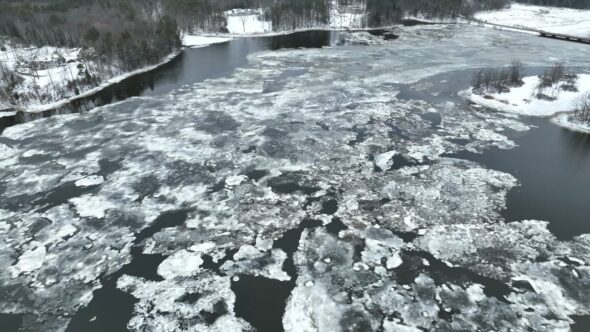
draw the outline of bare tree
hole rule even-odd
[[[575,109],[573,113],[571,118],[575,121],[580,122],[584,124],[590,125],[590,91],[577,99],[575,103]]]

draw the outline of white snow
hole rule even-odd
[[[60,228],[57,232],[55,236],[56,238],[61,239],[71,236],[77,232],[78,230],[74,225],[70,224],[66,224]]]
[[[192,48],[196,48],[205,47],[213,44],[224,43],[232,40],[232,38],[227,37],[223,37],[203,36],[190,34],[186,34],[182,36],[182,42],[183,46]]]
[[[75,181],[75,185],[79,187],[86,187],[98,185],[103,183],[105,179],[101,176],[93,175],[92,176],[88,176],[79,180]]]
[[[398,323],[399,322],[392,321],[385,319],[383,322],[383,328],[385,332],[420,332],[421,330],[417,328],[403,325]]]
[[[4,144],[0,144],[0,167],[3,167],[15,164],[18,162],[18,158],[17,154],[14,149]]]
[[[226,27],[230,34],[263,34],[272,32],[272,22],[264,20],[264,9],[234,9],[225,12],[224,14],[227,22],[227,27]]]
[[[578,92],[566,91],[553,87],[545,89],[542,92],[547,95],[556,98],[555,100],[543,100],[536,98],[537,88],[541,78],[535,76],[531,76],[523,78],[524,84],[519,87],[512,87],[508,93],[496,93],[487,95],[487,98],[481,95],[476,94],[471,91],[467,92],[467,98],[477,104],[501,111],[506,112],[524,115],[539,116],[551,116],[561,112],[568,112],[573,110],[574,102],[581,96],[590,90],[590,75],[586,74],[579,74],[577,82]]]
[[[165,279],[169,279],[178,276],[190,276],[198,272],[203,261],[200,254],[187,251],[188,250],[180,250],[164,260],[158,267],[157,273]]]
[[[153,70],[169,62],[179,55],[180,51],[171,54],[164,58],[160,63],[142,68],[113,77],[105,81],[98,86],[88,90],[76,96],[72,96],[64,99],[49,103],[34,104],[27,106],[26,111],[29,112],[40,112],[62,106],[76,99],[83,97],[92,95],[108,86],[122,81],[130,77]]]
[[[204,253],[215,248],[216,246],[217,245],[213,242],[205,242],[199,244],[193,245],[190,247],[189,248],[190,251],[197,253]]]
[[[13,111],[4,111],[0,112],[0,118],[5,117],[10,117],[16,115],[17,112]]]
[[[268,278],[282,281],[286,281],[291,279],[289,275],[284,271],[282,269],[284,262],[287,257],[286,253],[279,249],[273,249],[270,253],[261,251],[255,247],[250,245],[244,245],[234,255],[232,260],[228,260],[219,268],[228,275],[233,275],[248,274],[258,276],[263,276]],[[258,260],[265,261],[265,264],[253,264],[251,263]]]
[[[501,10],[476,13],[475,18],[482,21],[498,24],[536,29],[556,33],[560,33],[583,37],[590,36],[590,10],[584,10],[552,7],[528,5],[513,3],[510,8]]]

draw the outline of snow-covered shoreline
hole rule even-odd
[[[571,118],[571,113],[563,113],[558,115],[551,119],[553,123],[565,129],[572,131],[590,135],[590,125],[588,124],[581,123],[577,121],[573,121]]]
[[[75,100],[93,95],[110,86],[121,82],[131,77],[151,71],[160,67],[168,63],[181,54],[182,49],[167,56],[160,63],[135,70],[134,71],[119,75],[107,80],[100,85],[75,96],[50,103],[32,106],[28,106],[24,111],[28,113],[37,113],[61,107]]]

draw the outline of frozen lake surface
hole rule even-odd
[[[399,28],[400,39],[385,41],[363,34],[305,33],[268,39],[243,39],[187,52],[181,59],[157,74],[156,84],[136,97],[84,113],[56,116],[7,128],[0,138],[0,325],[25,331],[281,331],[440,331],[507,330],[564,331],[588,324],[590,298],[589,155],[589,136],[569,133],[546,121],[471,107],[458,93],[468,89],[473,71],[482,66],[503,66],[518,57],[531,71],[538,71],[558,60],[586,72],[590,69],[587,46],[477,27],[449,25]]]

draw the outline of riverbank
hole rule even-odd
[[[27,104],[13,104],[5,102],[4,108],[10,109],[12,113],[18,112],[37,113],[61,107],[76,100],[90,96],[113,84],[118,83],[129,78],[155,69],[171,61],[180,54],[181,50],[172,53],[162,59],[159,63],[132,71],[119,74],[107,79],[95,86],[79,92],[80,87],[75,87],[73,93],[68,87],[82,76],[89,75],[88,69],[92,64],[77,57],[82,50],[75,49],[67,59],[62,56],[58,48],[45,46],[40,48],[28,48],[24,51],[12,48],[2,52],[10,69],[22,76],[22,86],[14,93],[20,95],[16,98],[21,100],[24,96],[31,95],[35,96],[32,102]],[[32,70],[31,74],[19,72],[18,67],[24,63],[30,63],[30,67],[47,66],[45,70]],[[58,98],[49,91],[60,89],[61,93],[67,95],[71,92],[73,94],[64,98]],[[52,99],[56,99],[49,102],[36,102],[42,99]],[[39,57],[38,53],[43,53],[44,58]],[[88,84],[82,87],[89,87]],[[52,61],[56,59],[64,59],[60,60]]]
[[[40,113],[62,107],[75,101],[83,99],[93,95],[113,85],[136,76],[155,70],[177,58],[182,53],[183,49],[179,50],[170,54],[163,59],[159,63],[132,71],[120,74],[108,79],[96,86],[80,93],[72,96],[47,103],[43,103],[26,105],[12,105],[7,103],[2,105],[0,112],[0,118],[11,117],[17,116],[18,112],[27,113]],[[184,35],[182,39],[183,47],[190,48],[195,48],[206,47],[214,44],[226,42],[232,40],[232,38],[224,37],[213,37],[189,35]],[[62,76],[59,83],[55,76],[50,84],[68,85],[69,81],[67,76]],[[66,62],[63,66],[77,66],[77,62],[73,62],[70,58],[70,62]],[[64,68],[58,68],[53,71],[64,71]],[[57,52],[53,47],[52,51],[44,53],[52,53]],[[34,56],[31,56],[29,60],[38,59]]]

